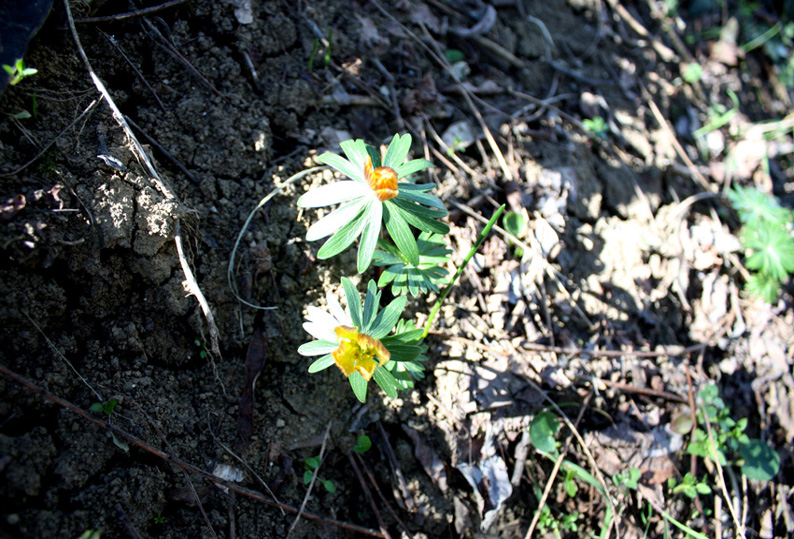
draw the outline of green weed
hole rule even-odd
[[[781,285],[788,275],[794,273],[794,238],[791,233],[794,222],[794,216],[790,210],[783,208],[775,197],[761,192],[757,189],[735,186],[725,194],[737,212],[743,225],[738,235],[746,254],[745,266],[754,272],[744,287],[751,296],[759,297],[772,304],[777,298]]]

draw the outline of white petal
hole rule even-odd
[[[362,197],[362,199],[350,202],[333,211],[312,225],[308,230],[306,236],[306,241],[314,241],[331,235],[357,216],[363,206],[368,200]]]
[[[338,325],[342,325],[352,327],[353,325],[349,315],[345,311],[337,299],[329,293],[327,297],[328,306],[331,314],[337,321]]]
[[[301,196],[298,201],[298,207],[311,208],[322,207],[348,201],[367,193],[368,186],[355,181],[346,180],[342,180],[313,189]]]
[[[339,324],[335,317],[326,311],[310,305],[307,310],[306,322],[302,325],[306,331],[316,339],[337,342],[337,337],[334,330]]]

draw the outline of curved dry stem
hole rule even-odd
[[[235,298],[241,303],[247,306],[255,309],[266,310],[275,309],[276,307],[263,306],[252,303],[246,300],[240,295],[238,286],[233,278],[236,256],[240,243],[251,222],[257,211],[263,207],[268,202],[277,194],[286,187],[310,174],[328,168],[324,166],[319,166],[304,170],[290,177],[282,184],[274,189],[263,198],[259,202],[249,214],[238,235],[231,253],[227,273],[227,283]]]

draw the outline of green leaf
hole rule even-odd
[[[390,235],[402,254],[410,264],[415,265],[419,264],[419,254],[417,244],[415,239],[400,211],[396,206],[388,203],[393,201],[389,201],[383,205],[385,211],[383,216],[386,227]]]
[[[762,481],[771,481],[777,474],[780,467],[780,456],[775,450],[763,441],[756,439],[752,439],[746,444],[740,446],[740,455],[745,462],[742,466],[742,473],[750,479]]]
[[[464,60],[465,57],[463,52],[458,49],[447,49],[444,54],[447,61],[451,64],[459,61]]]
[[[523,233],[527,225],[526,221],[523,214],[515,212],[509,212],[503,215],[503,226],[509,233],[519,238]]]
[[[371,448],[372,444],[370,437],[366,435],[359,435],[357,438],[357,444],[353,447],[353,451],[359,453],[364,453]]]
[[[334,343],[329,341],[319,340],[312,341],[302,344],[298,349],[298,354],[305,356],[314,356],[327,354],[334,351],[338,347],[338,343]]]
[[[311,481],[314,474],[311,470],[305,470],[303,476],[303,482],[308,485]]]
[[[557,450],[555,437],[559,427],[557,420],[556,415],[550,412],[542,412],[533,419],[530,425],[530,439],[533,445],[540,451],[551,454],[555,454]]]
[[[390,398],[396,398],[399,385],[397,381],[388,370],[378,366],[373,373],[373,378],[378,385]]]
[[[786,279],[788,273],[794,273],[794,238],[788,232],[784,224],[767,224],[755,227],[747,234],[742,234],[741,238],[744,246],[754,252],[746,260],[747,269],[757,270],[779,281]]]
[[[406,134],[402,136],[395,134],[388,148],[384,159],[383,166],[391,168],[396,170],[405,160],[410,149],[412,139],[410,134]]]
[[[437,210],[431,210],[417,204],[402,200],[398,197],[387,202],[387,206],[392,205],[389,209],[399,208],[402,217],[409,223],[420,230],[444,235],[450,232],[449,226],[437,219],[445,214]]]
[[[120,449],[125,452],[129,452],[129,446],[126,441],[123,440],[119,438],[114,434],[116,433],[111,432],[111,435],[113,443]]]
[[[364,176],[364,164],[368,155],[368,146],[362,139],[358,139],[354,140],[348,140],[340,143],[340,146],[349,160],[356,169],[358,174],[358,177],[350,176],[354,179],[360,179],[359,181],[366,183]],[[373,158],[373,166],[376,166],[375,161]]]
[[[395,170],[399,179],[401,179],[424,169],[434,166],[431,161],[424,159],[414,159],[398,166]]]
[[[335,493],[336,489],[334,483],[330,480],[321,480],[322,483],[327,492],[332,494]]]
[[[352,389],[355,395],[360,402],[366,402],[367,385],[367,381],[363,377],[360,372],[356,371],[350,375],[349,380]],[[376,367],[376,372],[378,369]]]
[[[329,367],[335,363],[334,357],[330,354],[318,359],[311,364],[308,370],[309,373],[314,373],[319,372]]]
[[[775,302],[779,294],[780,288],[780,282],[773,277],[760,273],[753,273],[749,278],[745,284],[745,289],[750,296],[761,298],[765,301],[770,304]]]
[[[362,310],[360,296],[354,284],[346,277],[342,277],[341,281],[343,286],[352,322],[357,328],[361,329],[363,328],[362,317]]]
[[[377,201],[372,201],[366,213],[366,225],[364,229],[359,247],[357,263],[357,269],[359,273],[363,273],[371,264],[377,242],[381,229],[383,208],[383,204]]]
[[[791,221],[791,212],[780,205],[776,197],[768,195],[753,187],[749,188],[739,186],[735,186],[726,192],[726,196],[731,202],[733,207],[737,212],[742,223],[750,223],[760,221],[765,221],[775,223],[785,223]]]
[[[446,215],[447,211],[442,201],[437,197],[429,193],[425,192],[433,188],[433,184],[411,184],[403,183],[399,185],[399,193],[396,199],[403,199],[421,204],[441,210]]]
[[[388,306],[378,313],[368,333],[375,339],[381,339],[387,335],[394,327],[399,319],[407,301],[407,297],[401,296],[392,301]]]
[[[712,493],[712,489],[711,488],[707,483],[703,482],[700,482],[695,485],[696,492],[702,495],[708,495]]]
[[[369,329],[379,308],[380,292],[377,290],[377,286],[371,278],[367,286],[367,290],[365,298],[362,319],[362,324],[361,331],[368,334]]]
[[[328,259],[338,254],[350,246],[353,242],[361,233],[367,221],[365,215],[367,210],[366,205],[360,216],[346,224],[338,231],[322,246],[318,252],[319,259]]]
[[[305,463],[308,468],[313,470],[319,468],[321,462],[319,456],[313,456],[315,457],[310,457],[305,460]]]
[[[90,406],[89,411],[96,413],[104,413],[104,408],[102,404],[103,403],[95,402]]]

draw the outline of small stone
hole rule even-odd
[[[278,428],[282,428],[286,426],[286,422],[282,419],[278,418],[276,422],[276,427]]]

